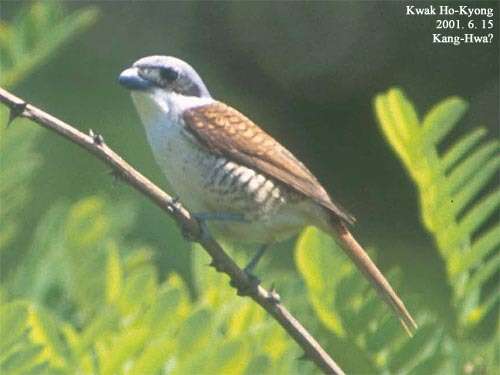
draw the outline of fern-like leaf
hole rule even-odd
[[[500,190],[495,190],[480,198],[482,193],[500,169],[499,140],[483,141],[486,134],[485,128],[476,129],[464,136],[443,152],[438,151],[440,144],[453,130],[467,109],[467,104],[462,98],[454,97],[446,99],[434,106],[422,120],[416,118],[416,111],[400,89],[391,89],[386,93],[378,95],[375,100],[375,109],[383,134],[403,163],[408,172],[418,187],[423,221],[426,228],[433,234],[439,251],[446,263],[449,280],[454,289],[455,304],[468,310],[459,315],[465,316],[465,322],[477,324],[481,319],[468,319],[466,315],[481,309],[481,318],[494,306],[498,298],[494,296],[486,296],[484,306],[473,295],[477,296],[482,286],[498,271],[499,255],[492,256],[492,252],[497,249],[500,242],[500,225],[497,221],[484,231],[483,225],[492,221],[493,215],[497,215],[500,204]],[[472,306],[464,301],[476,300]],[[401,108],[411,115],[403,116]]]
[[[97,10],[93,7],[85,7],[65,17],[63,9],[59,1],[37,1],[22,10],[12,22],[0,24],[0,53],[2,57],[0,61],[0,86],[10,87],[26,77],[33,69],[42,64],[65,42],[85,29],[95,21],[97,16]]]
[[[441,329],[419,317],[420,327],[413,338],[407,338],[398,321],[388,312],[386,307],[375,292],[371,289],[352,263],[337,247],[335,241],[315,228],[310,227],[302,232],[296,245],[295,258],[299,270],[307,285],[308,297],[319,320],[329,331],[327,340],[334,336],[341,340],[341,345],[350,346],[349,356],[338,358],[347,370],[369,373],[393,373],[404,374],[412,372],[418,366],[424,367],[432,362],[437,369],[442,361],[437,361],[434,356],[442,354],[439,345],[442,335]],[[363,356],[364,365],[360,366],[360,356]],[[333,351],[340,343],[332,343]],[[396,285],[392,277],[391,284]]]

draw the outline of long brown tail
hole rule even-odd
[[[343,223],[336,222],[333,225],[335,237],[342,247],[345,252],[370,282],[377,291],[381,297],[392,309],[409,335],[412,336],[417,327],[416,323],[401,300],[386,279],[361,246],[354,238]]]

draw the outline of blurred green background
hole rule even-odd
[[[165,180],[155,163],[128,93],[116,84],[118,73],[138,58],[153,54],[173,55],[190,62],[204,79],[213,96],[236,107],[270,132],[310,167],[334,198],[344,204],[358,219],[355,231],[364,244],[376,247],[382,268],[394,263],[402,264],[406,273],[413,274],[412,282],[421,280],[421,293],[429,293],[428,285],[433,285],[441,265],[429,260],[432,244],[420,224],[414,187],[380,135],[373,116],[372,99],[376,93],[396,84],[405,88],[422,112],[447,95],[460,95],[471,103],[461,128],[462,133],[477,124],[488,126],[493,133],[498,131],[498,44],[449,46],[431,44],[431,35],[434,29],[434,18],[405,16],[405,2],[252,3],[200,2],[71,2],[65,4],[69,10],[94,4],[101,10],[96,24],[61,50],[16,89],[16,94],[86,131],[90,128],[102,134],[108,143],[148,177],[165,187]],[[186,270],[188,251],[169,247],[169,237],[178,235],[164,215],[136,193],[120,184],[114,185],[106,170],[90,156],[70,144],[46,133],[38,146],[45,162],[35,179],[36,196],[29,211],[24,212],[23,221],[29,229],[54,202],[62,198],[71,201],[91,193],[104,192],[110,200],[135,200],[139,207],[138,218],[129,237],[154,245],[163,273],[172,268]],[[2,2],[2,18],[9,19],[24,2]],[[289,246],[269,254],[280,263],[289,257]],[[486,3],[497,12],[498,3]]]
[[[453,46],[433,45],[430,36],[434,29],[434,18],[404,16],[405,3],[391,2],[267,3],[125,2],[95,2],[100,10],[99,20],[90,30],[67,45],[16,89],[16,94],[86,131],[90,128],[101,133],[109,144],[146,175],[164,187],[165,181],[153,159],[140,122],[127,92],[116,84],[119,72],[141,57],[153,54],[173,55],[190,62],[198,71],[215,97],[236,107],[270,132],[310,167],[334,198],[343,203],[359,220],[355,230],[365,244],[378,247],[381,265],[392,262],[407,263],[409,271],[432,276],[435,266],[429,241],[419,222],[416,197],[412,184],[380,135],[373,116],[372,101],[375,94],[395,84],[405,88],[420,109],[426,110],[436,101],[450,95],[460,95],[471,103],[460,132],[481,123],[498,133],[498,44]],[[45,162],[36,179],[36,197],[24,218],[27,227],[31,227],[54,201],[63,198],[71,200],[96,192],[106,192],[109,199],[132,199],[139,202],[140,212],[131,237],[153,244],[161,251],[162,267],[183,267],[187,252],[168,248],[168,219],[157,209],[126,187],[113,184],[105,169],[88,154],[50,134],[44,134],[39,148]],[[24,2],[2,2],[2,17],[10,18]],[[93,2],[72,2],[64,4],[70,9],[86,6]],[[281,260],[288,258],[282,254],[269,254]],[[487,5],[497,10],[498,4],[494,2]]]
[[[144,174],[163,187],[168,186],[153,159],[142,128],[129,96],[116,82],[119,73],[140,57],[155,54],[173,55],[189,62],[201,75],[213,96],[239,109],[277,138],[309,166],[335,200],[341,203],[359,219],[353,231],[364,245],[374,248],[380,268],[387,270],[398,264],[401,270],[403,293],[419,296],[434,313],[446,314],[450,292],[443,261],[436,254],[434,242],[421,225],[417,193],[408,175],[382,136],[374,115],[373,100],[376,94],[394,85],[403,87],[422,116],[433,104],[450,95],[459,95],[469,102],[470,108],[446,145],[479,124],[488,128],[491,135],[498,135],[499,113],[499,67],[498,24],[494,29],[496,43],[457,46],[431,44],[436,18],[405,16],[406,2],[201,2],[133,1],[108,2],[72,1],[62,3],[68,13],[93,5],[99,9],[99,17],[94,25],[67,44],[14,89],[17,95],[87,132],[90,128],[103,135],[107,143]],[[130,203],[130,216],[136,218],[122,240],[150,245],[155,250],[154,259],[163,280],[173,269],[187,279],[191,279],[190,248],[170,219],[145,199],[123,184],[115,182],[101,163],[73,145],[44,131],[34,149],[43,159],[32,180],[33,192],[30,203],[17,218],[24,231],[2,256],[1,277],[6,279],[32,243],[34,227],[57,201],[73,202],[96,193],[111,206]],[[276,247],[268,256],[272,269],[295,272],[291,241]],[[29,3],[20,1],[1,1],[1,20],[9,20]],[[463,2],[478,7],[493,7],[498,22],[498,2]],[[117,210],[109,215],[127,215],[126,210]],[[484,333],[493,327],[493,322],[484,327]],[[266,283],[273,281],[262,275]]]

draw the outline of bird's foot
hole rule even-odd
[[[261,280],[254,275],[245,271],[250,283],[243,287],[238,285],[232,280],[230,281],[230,285],[237,290],[237,295],[243,297],[252,295],[257,287],[261,284]],[[267,299],[270,303],[277,304],[281,302],[281,297],[277,292],[273,285],[268,292]]]
[[[245,270],[244,271],[246,275],[249,280],[249,284],[248,284],[244,286],[236,285],[236,283],[232,280],[230,281],[230,285],[237,290],[237,295],[242,297],[246,296],[250,296],[252,291],[256,289],[260,284],[261,283],[260,279],[256,277],[256,276]]]
[[[232,281],[230,282],[231,286],[236,288],[238,296],[248,296],[250,291],[254,290],[262,282],[252,273],[260,259],[261,259],[266,250],[268,246],[263,244],[258,251],[244,268],[243,270],[250,282],[244,289],[238,286]]]
[[[192,229],[188,228],[188,226],[183,223],[181,225],[181,233],[184,239],[189,242],[198,242],[206,240],[210,238],[210,235],[204,218],[200,218],[195,214],[191,214],[192,216],[198,223],[200,231],[199,234],[193,233]],[[180,202],[179,197],[176,196],[171,199],[170,208],[173,212],[181,210],[182,206]]]
[[[198,219],[195,217],[197,220],[200,228],[200,232],[198,236],[194,237],[188,232],[187,232],[184,227],[184,232],[183,234],[185,238],[189,240],[188,236],[191,236],[191,242],[203,242],[209,240],[211,236],[206,222],[207,221]]]

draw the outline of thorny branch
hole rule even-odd
[[[114,173],[118,175],[124,181],[146,196],[165,212],[174,218],[179,226],[208,252],[212,259],[211,265],[219,272],[227,273],[231,280],[231,284],[238,290],[238,294],[249,296],[269,313],[303,349],[307,358],[314,362],[325,374],[345,374],[342,370],[314,338],[288,310],[280,303],[277,293],[273,290],[268,291],[260,285],[255,285],[247,275],[209,234],[203,230],[196,219],[178,202],[155,185],[126,162],[106,144],[103,137],[90,130],[88,136],[68,124],[15,96],[0,87],[0,101],[10,109],[9,124],[17,117],[24,117],[52,131],[85,149],[112,168]]]

